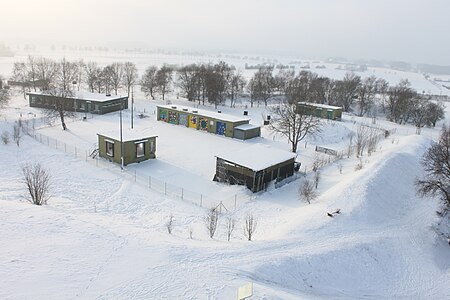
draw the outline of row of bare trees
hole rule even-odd
[[[209,237],[213,239],[219,227],[219,222],[220,216],[219,212],[217,208],[211,208],[208,212],[204,219],[204,223]],[[256,231],[257,224],[257,220],[252,214],[248,214],[244,220],[243,232],[248,241],[251,241]],[[236,227],[236,220],[231,217],[227,217],[225,220],[225,227],[226,231],[227,241],[230,241],[233,233]],[[165,226],[169,234],[172,234],[174,227],[174,216],[171,214],[165,224]],[[189,233],[191,240],[193,235],[193,230],[194,229],[190,228]]]
[[[83,85],[91,92],[105,93],[109,93],[113,92],[117,95],[120,89],[126,89],[128,96],[132,89],[138,82],[138,73],[135,64],[131,62],[117,63],[110,64],[102,68],[96,62],[70,61],[64,58],[58,61],[43,57],[37,57],[29,56],[25,62],[15,62],[13,68],[11,80],[21,83],[23,95],[29,90],[36,91],[40,90],[45,91],[56,89],[67,91],[80,90]]]
[[[230,99],[230,106],[233,107],[239,94],[242,93],[246,84],[244,77],[231,66],[224,62],[220,62],[215,64],[192,64],[181,67],[175,70],[168,66],[164,66],[160,68],[153,66],[148,67],[145,72],[140,81],[141,89],[147,97],[155,99],[155,93],[159,93],[164,101],[164,95],[173,90],[173,87],[177,87],[181,96],[185,98],[189,101],[197,101],[203,104],[207,102],[215,105],[215,107],[224,103],[226,99]]]

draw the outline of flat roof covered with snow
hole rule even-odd
[[[226,114],[200,109],[185,106],[175,105],[157,105],[157,107],[169,109],[174,110],[181,112],[189,113],[199,115],[216,119],[230,122],[249,121],[250,119],[227,114]]]
[[[338,109],[342,109],[342,107],[337,106],[333,106],[329,105],[316,103],[304,102],[298,102],[298,104],[302,104],[311,106],[323,108],[328,109],[332,109],[336,110]]]
[[[128,96],[112,95],[108,96],[105,94],[86,92],[88,91],[75,91],[73,96],[69,96],[65,98],[90,101],[101,102],[105,102],[113,100],[117,100],[125,98]],[[44,91],[42,92],[29,92],[26,94],[33,95],[56,96]]]
[[[270,167],[284,162],[293,159],[295,159],[297,155],[294,153],[274,148],[260,144],[253,144],[253,145],[238,150],[220,154],[215,156],[217,157],[236,164],[253,170],[254,171],[260,171]]]
[[[134,141],[142,140],[158,136],[147,130],[125,129],[122,132],[122,140],[123,142]],[[100,135],[113,140],[120,141],[120,131],[118,128],[117,130],[113,130],[104,132],[98,132],[97,135]]]
[[[261,127],[256,125],[250,124],[244,124],[234,127],[234,129],[242,130],[245,131],[253,129],[259,128]]]

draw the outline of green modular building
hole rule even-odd
[[[259,144],[254,144],[248,147],[245,147],[236,151],[216,155],[216,173],[214,177],[215,181],[247,186],[252,192],[258,192],[265,189],[269,183],[273,181],[278,182],[293,175],[296,168],[296,164],[295,160],[297,155],[294,153],[272,148]]]
[[[72,96],[62,97],[58,96],[48,91],[43,92],[30,92],[26,94],[29,96],[29,106],[32,107],[48,109],[53,109],[58,101],[64,101],[64,110],[69,111],[98,114],[104,114],[117,111],[128,108],[128,96],[121,96],[106,94],[93,93],[81,91],[74,91]]]
[[[156,140],[157,136],[148,134],[141,132],[128,129],[123,131],[121,140],[120,131],[113,131],[105,133],[98,133],[98,152],[100,157],[107,159],[116,163],[121,164],[122,150],[123,148],[123,164],[126,165],[133,163],[138,163],[150,159],[156,158]]]
[[[157,120],[166,122],[172,124],[195,129],[228,137],[242,139],[244,140],[260,136],[260,128],[261,127],[249,124],[250,119],[214,112],[187,107],[168,105],[157,106]]]
[[[342,118],[342,108],[340,107],[321,104],[305,102],[298,102],[297,105],[297,110],[305,114],[312,115],[317,116],[315,117],[333,120],[341,120]]]

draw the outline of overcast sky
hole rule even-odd
[[[0,40],[23,39],[42,39],[50,42],[91,42],[97,45],[106,42],[145,42],[151,48],[162,48],[186,50],[205,50],[291,54],[304,58],[320,58],[332,56],[340,56],[350,58],[396,60],[450,65],[450,0],[17,0],[5,1],[1,0]]]

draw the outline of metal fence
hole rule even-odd
[[[98,155],[91,155],[94,149],[88,149],[77,147],[40,133],[28,127],[23,127],[26,134],[33,138],[40,143],[52,148],[62,151],[67,154],[102,169],[107,169],[120,174],[126,179],[150,190],[155,191],[168,197],[188,202],[201,207],[210,208],[216,208],[221,212],[234,211],[241,205],[256,196],[242,192],[231,195],[211,194],[207,194],[200,192],[192,191],[155,177],[125,168],[121,170],[120,166],[105,159],[98,157]]]

